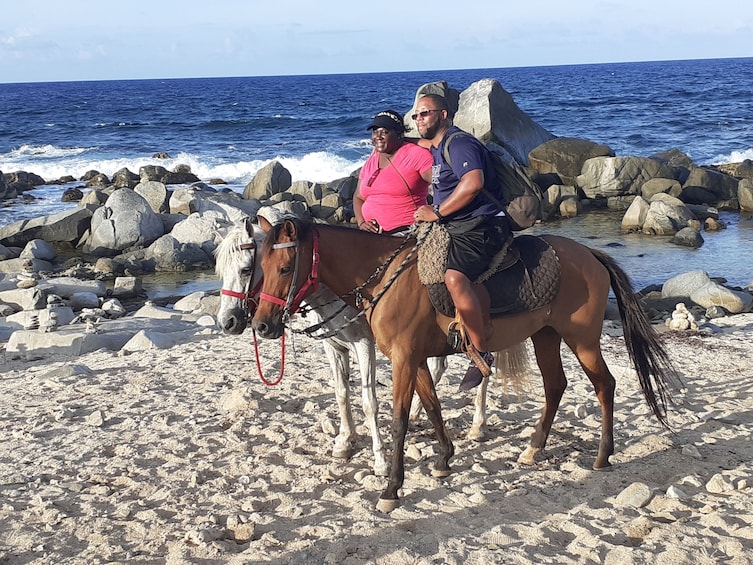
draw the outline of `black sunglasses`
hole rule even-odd
[[[411,115],[411,119],[415,121],[419,116],[423,118],[427,117],[428,116],[433,112],[440,112],[443,110],[439,109],[431,109],[429,110],[424,110]]]

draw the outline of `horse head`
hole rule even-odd
[[[260,262],[264,275],[259,304],[254,315],[252,325],[261,337],[275,339],[282,336],[288,317],[297,311],[303,299],[318,287],[317,267],[318,263],[318,251],[316,247],[316,232],[310,223],[296,219],[286,219],[271,228],[263,242],[260,254]]]
[[[215,272],[222,281],[220,306],[217,316],[218,324],[224,333],[236,335],[244,331],[256,305],[255,287],[262,279],[261,267],[257,259],[258,249],[264,237],[264,233],[250,221],[247,217],[243,222],[236,225],[223,239],[215,251]]]

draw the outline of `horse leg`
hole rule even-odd
[[[392,385],[393,407],[391,430],[393,442],[392,460],[387,485],[381,495],[376,507],[378,511],[388,513],[399,506],[398,491],[404,483],[404,461],[405,439],[407,432],[410,406],[414,392],[417,369],[406,360],[400,359],[393,352],[392,361]]]
[[[376,396],[376,357],[374,341],[365,339],[361,339],[353,345],[358,360],[362,381],[362,401],[366,424],[372,437],[372,449],[374,457],[374,473],[378,476],[387,476],[389,467],[385,456],[383,443],[378,424],[378,402]]]
[[[537,361],[543,380],[545,395],[545,404],[540,418],[532,435],[529,445],[518,458],[519,463],[529,465],[535,465],[535,456],[544,449],[549,433],[563,394],[567,386],[567,382],[562,363],[560,348],[562,337],[551,328],[546,327],[531,336]]]
[[[474,441],[482,441],[486,436],[486,425],[487,421],[486,414],[486,402],[489,379],[485,378],[478,387],[476,396],[474,402],[474,413],[472,426],[468,434],[468,438]]]
[[[614,452],[614,440],[613,436],[615,380],[602,356],[599,340],[599,336],[594,341],[571,344],[566,340],[576,356],[579,362],[592,384],[601,407],[602,424],[601,435],[596,461],[593,466],[595,470],[611,468],[609,458]]]
[[[356,435],[350,402],[349,379],[349,357],[348,350],[330,340],[323,340],[323,347],[331,368],[340,420],[339,430],[334,442],[332,453],[333,457],[347,459],[352,456]]]
[[[449,461],[454,454],[454,448],[441,414],[441,409],[432,377],[425,362],[419,366],[416,384],[416,390],[430,420],[434,427],[437,439],[439,443],[439,456],[432,471],[432,475],[436,477],[447,477],[451,472]]]
[[[431,357],[427,359],[427,365],[435,386],[439,383],[447,368],[447,362],[446,357]],[[423,406],[419,397],[414,395],[412,402],[409,419],[412,422],[418,421]]]

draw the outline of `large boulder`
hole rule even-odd
[[[243,193],[243,199],[256,199],[261,200],[269,198],[272,195],[286,190],[291,186],[292,178],[290,173],[278,160],[273,160],[259,170],[254,177],[246,186]]]
[[[147,250],[146,259],[153,262],[155,271],[170,271],[181,272],[198,269],[209,269],[213,264],[212,258],[196,243],[181,243],[170,234],[166,234],[155,241]]]
[[[444,82],[426,84],[419,88],[412,108],[406,115],[411,115],[415,111],[416,103],[423,94],[434,93],[442,95],[447,99],[450,112],[454,112],[453,123],[488,145],[492,144],[498,146],[497,150],[507,158],[522,166],[528,165],[528,155],[531,150],[555,136],[536,123],[516,105],[512,97],[496,79],[486,78],[473,83],[458,96],[456,113],[453,101],[453,91]],[[415,124],[409,123],[411,130],[408,135],[415,135]]]
[[[168,207],[168,198],[169,194],[164,183],[157,181],[144,180],[135,185],[134,191],[143,197],[149,204],[152,209],[155,213],[162,213],[167,211]]]
[[[176,239],[180,244],[195,244],[201,247],[208,255],[212,255],[221,238],[219,234],[219,230],[220,226],[217,220],[207,216],[201,216],[195,212],[175,225],[170,232],[170,235]]]
[[[171,214],[183,214],[187,216],[193,213],[198,213],[203,216],[209,216],[233,223],[241,220],[245,217],[254,217],[261,204],[258,200],[247,200],[235,192],[231,191],[218,192],[213,188],[201,183],[188,188],[175,190],[171,195],[169,201],[169,209]]]
[[[660,193],[653,196],[648,209],[643,223],[642,230],[643,234],[656,235],[673,235],[682,229],[691,225],[691,221],[696,220],[695,216],[685,205],[682,201],[667,194]]]
[[[83,251],[98,256],[114,255],[121,251],[134,247],[146,247],[165,233],[162,221],[144,198],[131,189],[122,188],[115,191],[108,199],[105,205],[97,209],[92,217],[90,235],[84,240]]]
[[[9,187],[9,186],[2,171],[0,171],[0,201],[15,198],[17,194],[15,190]]]
[[[0,226],[0,243],[9,246],[24,247],[30,240],[41,239],[48,242],[62,242],[77,243],[89,228],[95,208],[86,206],[72,209],[55,214],[16,222],[5,226]]]
[[[581,173],[583,164],[586,160],[596,157],[615,157],[614,151],[610,147],[583,139],[568,137],[559,137],[545,142],[531,150],[528,155],[530,169],[538,173],[545,174],[553,173],[559,176],[562,185],[575,186],[575,178]]]
[[[704,204],[713,205],[723,208],[738,209],[737,197],[739,180],[731,176],[712,169],[697,167],[693,167],[683,186],[683,190],[680,197],[683,201],[694,204]]]
[[[738,198],[740,209],[747,212],[753,212],[753,179],[745,178],[740,181],[738,187]]]
[[[582,168],[582,173],[576,177],[576,184],[589,199],[606,199],[612,197],[640,194],[641,188],[648,180],[655,178],[673,179],[674,172],[672,168],[653,159],[637,157],[595,157],[585,161]]]

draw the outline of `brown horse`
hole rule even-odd
[[[287,220],[271,229],[263,243],[261,257],[264,280],[262,299],[252,323],[259,335],[269,338],[281,337],[287,318],[307,291],[320,281],[348,302],[366,313],[379,349],[393,362],[393,454],[388,483],[376,508],[387,512],[398,506],[398,491],[404,482],[404,448],[412,395],[417,392],[435,429],[440,449],[432,474],[441,477],[450,474],[449,460],[455,452],[441,415],[439,402],[425,359],[448,354],[446,327],[451,320],[436,312],[424,287],[418,279],[415,241],[372,234],[342,226],[316,225],[301,220]],[[531,338],[544,383],[545,405],[528,447],[518,461],[533,465],[535,455],[544,448],[555,414],[567,384],[560,353],[562,339],[570,347],[593,385],[601,407],[602,429],[594,469],[610,467],[609,457],[613,454],[613,412],[615,381],[603,358],[599,343],[610,286],[614,292],[622,320],[625,342],[646,401],[659,421],[666,426],[669,380],[676,375],[667,356],[634,294],[628,277],[610,256],[563,237],[543,236],[557,253],[561,270],[561,285],[550,305],[530,312],[494,319],[490,346],[498,352]]]

